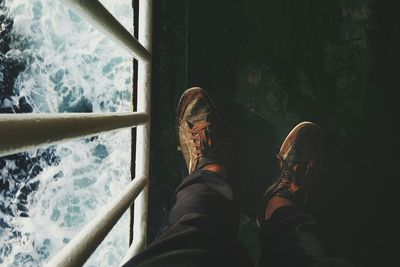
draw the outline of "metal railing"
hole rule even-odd
[[[150,147],[150,125],[151,69],[152,59],[151,55],[152,37],[152,0],[139,0],[139,41],[127,31],[111,13],[97,0],[64,0],[72,9],[112,40],[138,59],[137,112],[102,114],[91,113],[57,114],[0,114],[0,156],[3,156],[68,140],[91,136],[103,132],[116,130],[131,127],[137,127],[136,136],[136,154],[135,177],[120,195],[110,203],[88,224],[60,251],[45,265],[49,266],[79,266],[83,265],[128,208],[134,203],[134,216],[133,241],[121,264],[140,251],[146,246],[149,165]]]

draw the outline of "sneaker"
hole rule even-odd
[[[305,207],[307,200],[307,194],[309,190],[309,185],[311,180],[318,175],[321,169],[322,161],[322,132],[319,126],[311,122],[302,122],[295,127],[289,134],[284,141],[277,155],[279,161],[281,173],[275,183],[267,189],[264,196],[266,205],[272,196],[279,196],[289,200],[298,207]]]
[[[220,128],[219,119],[216,108],[211,98],[206,91],[198,87],[194,87],[185,91],[181,97],[178,105],[177,114],[177,132],[179,137],[180,149],[186,162],[189,174],[209,164],[215,163],[224,164],[224,153],[225,141],[221,140],[219,135]]]

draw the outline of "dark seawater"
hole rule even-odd
[[[131,68],[131,59],[74,13],[57,1],[43,0],[14,1],[0,0],[0,113],[65,112],[118,112],[130,110]],[[129,131],[123,131],[117,134],[106,134],[84,140],[67,143],[8,156],[0,158],[0,266],[40,266],[70,240],[113,197],[119,192],[130,179],[129,166],[129,151],[126,146],[130,139]],[[124,255],[127,244],[127,216],[123,217],[117,229],[111,232],[104,245],[96,251],[96,256],[89,260],[88,265],[105,266],[117,266]],[[128,2],[120,0],[113,1],[101,1],[121,18],[125,25],[129,25],[133,15]]]
[[[4,157],[0,157],[0,195],[2,200],[0,203],[0,210],[1,214],[0,221],[0,232],[7,228],[11,230],[13,236],[21,236],[21,232],[9,225],[4,218],[5,216],[12,217],[29,217],[29,209],[26,207],[28,195],[33,192],[38,188],[40,181],[33,181],[36,176],[43,171],[42,165],[50,166],[59,164],[60,158],[54,154],[53,148],[37,150],[35,154],[20,153]],[[15,82],[18,76],[25,68],[26,61],[16,58],[7,57],[7,53],[11,50],[10,46],[12,42],[18,42],[12,34],[13,20],[5,15],[1,14],[0,19],[1,30],[0,35],[0,113],[29,113],[33,112],[33,108],[24,96],[20,96],[19,90],[15,86]],[[7,256],[10,250],[10,246],[0,246],[0,263],[3,262],[2,258]],[[1,13],[6,12],[6,8],[1,0],[0,5]],[[23,263],[26,260],[21,259]]]
[[[53,154],[52,148],[38,150],[35,156],[29,156],[25,153],[16,154],[0,158],[0,170],[3,170],[10,163],[16,167],[6,175],[0,177],[0,193],[4,199],[15,198],[6,206],[4,202],[0,202],[0,209],[2,213],[13,216],[17,215],[25,217],[28,216],[28,211],[25,206],[28,194],[37,188],[39,182],[30,183],[29,181],[42,171],[39,162],[44,161],[47,165],[56,164],[61,160]],[[8,17],[2,14],[0,17],[1,30],[0,35],[0,113],[31,113],[33,110],[32,106],[27,102],[26,97],[20,96],[18,88],[14,86],[19,73],[25,69],[26,62],[14,58],[10,58],[6,56],[10,49],[11,42],[19,40],[14,40],[11,32],[13,25],[13,21]],[[9,227],[1,217],[0,220],[0,227]],[[0,9],[4,12],[6,9],[4,5],[4,1],[0,1]],[[18,191],[18,198],[15,197]]]

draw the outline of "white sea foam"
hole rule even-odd
[[[9,15],[14,20],[12,50],[8,52],[7,57],[17,58],[26,63],[26,69],[18,76],[15,86],[34,108],[34,112],[69,112],[74,111],[115,112],[128,111],[130,107],[132,62],[129,56],[62,4],[63,1],[45,0],[5,0]],[[130,153],[129,149],[130,135],[128,129],[117,133],[102,134],[97,139],[90,141],[86,140],[64,143],[55,147],[54,152],[61,160],[59,164],[47,165],[43,160],[40,164],[44,171],[26,183],[40,182],[38,189],[28,196],[28,217],[13,217],[0,214],[11,227],[0,231],[0,246],[5,252],[0,256],[0,262],[6,266],[39,266],[53,256],[61,248],[114,197],[121,191],[130,180]],[[85,266],[117,266],[127,250],[128,216],[125,214]],[[132,11],[129,0],[103,0],[102,3],[132,32]],[[0,173],[2,177],[7,177],[8,172],[16,168],[10,160]],[[14,199],[0,199],[5,205]],[[36,151],[31,151],[31,156],[35,155]]]

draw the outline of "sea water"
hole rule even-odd
[[[0,113],[13,113],[32,112],[36,113],[81,112],[122,112],[130,110],[132,80],[132,58],[73,12],[59,0],[0,0]],[[118,195],[130,180],[130,133],[127,129],[119,132],[103,134],[89,139],[63,143],[59,145],[6,157],[0,158],[0,266],[41,266],[53,256],[64,246],[112,199]],[[126,213],[84,266],[118,266],[128,246],[128,217]],[[128,30],[132,33],[133,14],[130,1],[122,0],[102,0],[101,2],[117,17]]]

